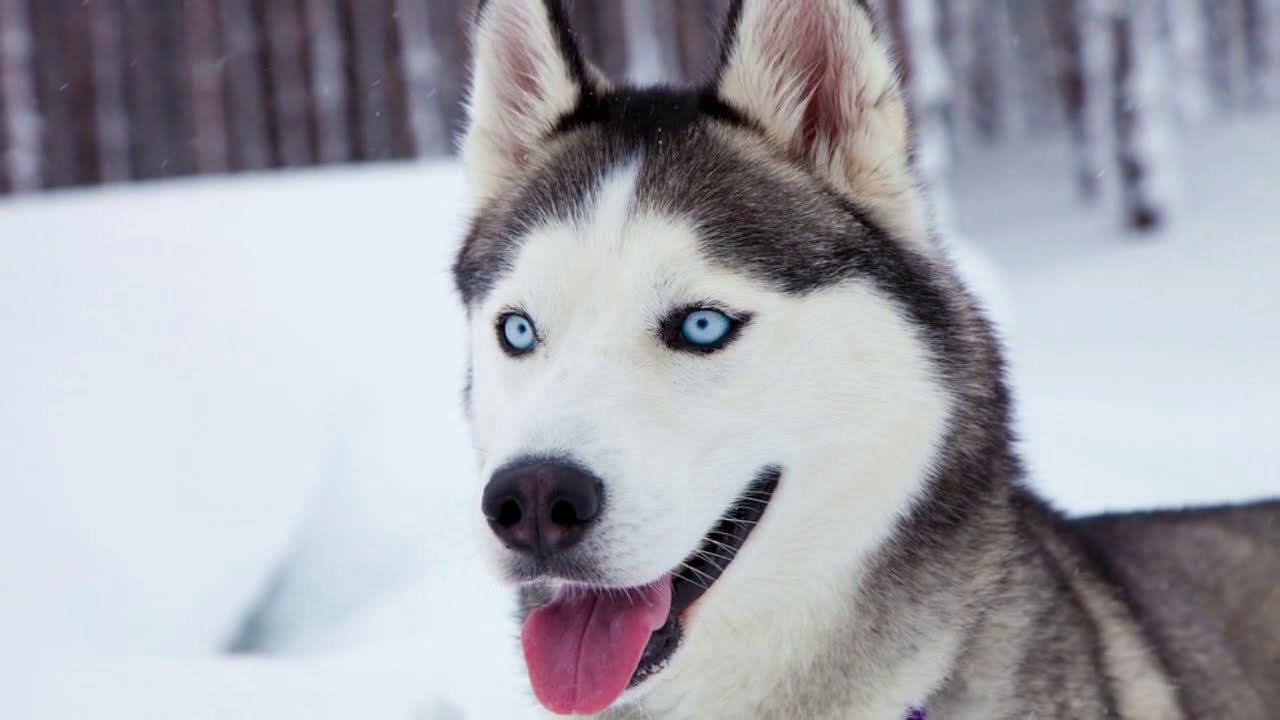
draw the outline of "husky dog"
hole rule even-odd
[[[1067,520],[1022,486],[998,342],[931,232],[928,211],[912,174],[905,100],[866,4],[852,0],[739,0],[732,5],[716,70],[702,87],[637,89],[614,84],[583,57],[557,0],[487,0],[477,18],[474,77],[463,150],[476,208],[453,270],[472,327],[466,405],[481,466],[482,528],[501,572],[521,589],[523,650],[534,695],[551,714],[613,718],[1280,718],[1280,504]]]

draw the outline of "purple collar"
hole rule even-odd
[[[922,708],[914,708],[910,709],[906,717],[906,720],[927,720],[927,714],[926,709]]]

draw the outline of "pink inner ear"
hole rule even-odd
[[[779,82],[799,82],[793,91],[803,104],[802,123],[795,138],[796,151],[806,155],[820,144],[827,148],[834,147],[850,127],[852,119],[848,114],[856,109],[846,105],[846,97],[853,90],[845,84],[850,81],[851,58],[844,56],[851,51],[841,40],[842,19],[827,3],[804,0],[770,3],[762,35],[766,55],[779,69],[778,78]],[[778,96],[783,98],[789,88],[779,88]]]

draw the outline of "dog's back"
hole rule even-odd
[[[1191,717],[1280,717],[1280,501],[1252,505],[1163,512],[1106,515],[1080,519],[1073,523],[1098,569],[1114,581],[1169,672]]]

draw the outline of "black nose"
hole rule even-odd
[[[599,514],[602,497],[602,483],[597,477],[570,463],[540,460],[521,462],[505,467],[494,474],[484,491],[482,509],[492,530],[507,547],[545,559],[578,543],[589,525]]]

